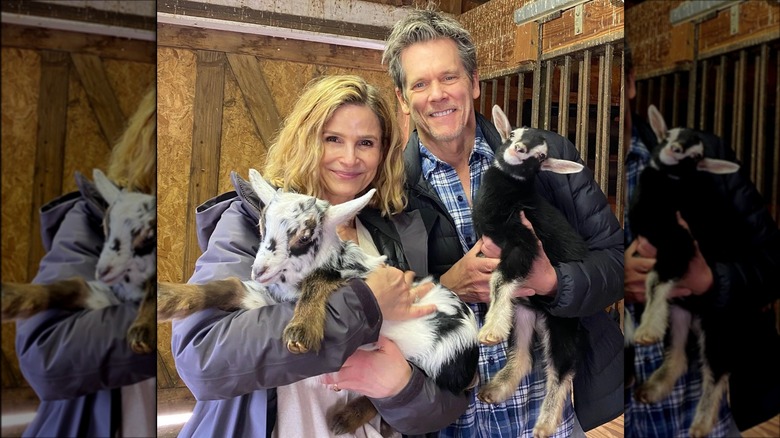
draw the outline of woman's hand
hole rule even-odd
[[[394,267],[380,266],[370,273],[365,281],[376,297],[380,309],[385,320],[403,320],[412,319],[427,315],[436,311],[436,306],[432,304],[422,305],[416,304],[418,300],[427,294],[433,287],[433,283],[426,283],[416,287],[412,287],[415,272],[411,271],[404,272]]]
[[[408,384],[412,374],[411,366],[394,343],[381,335],[376,344],[377,349],[369,351],[359,349],[348,358],[338,372],[323,375],[322,382],[333,390],[340,390],[344,389],[354,391],[372,398],[384,398],[396,395]]]

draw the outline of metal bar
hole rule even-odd
[[[737,3],[742,0],[688,0],[683,2],[678,6],[671,10],[669,14],[669,20],[671,25],[702,19],[718,11],[729,7]]]
[[[671,126],[674,127],[680,126],[678,121],[679,119],[679,108],[680,104],[678,96],[680,88],[681,80],[679,72],[675,72],[674,75],[673,91],[672,112]]]
[[[656,103],[660,106],[660,103],[663,99],[662,95],[660,98],[656,92],[656,84],[657,78],[650,78],[647,80],[648,88],[648,94],[647,92],[648,99],[645,106],[642,107],[642,113],[645,114],[647,109],[651,104]],[[656,101],[657,98],[660,101]]]
[[[625,143],[628,138],[630,138],[630,132],[627,136],[625,132],[626,127],[625,118],[625,113],[628,109],[626,92],[625,57],[625,48],[621,53],[620,86],[619,115],[617,165],[616,192],[615,201],[615,214],[621,225],[624,226],[625,192],[626,180],[624,166],[624,159],[627,149]]]
[[[531,118],[531,128],[538,128],[539,126],[540,97],[541,81],[541,72],[542,66],[539,60],[541,57],[541,44],[537,44],[538,47],[537,52],[537,61],[533,71],[532,111]],[[537,30],[537,41],[541,42],[543,37],[542,28],[542,24],[540,23]]]
[[[498,79],[492,79],[491,82],[492,89],[491,90],[491,101],[489,105],[489,110],[492,114],[492,110],[493,106],[497,104],[498,96]],[[505,107],[501,109],[505,111]]]
[[[586,50],[583,55],[583,67],[580,73],[581,84],[579,93],[583,94],[578,116],[578,124],[580,127],[580,133],[581,137],[577,139],[579,149],[583,160],[587,164],[588,160],[589,146],[589,115],[590,97],[591,75],[591,50]]]
[[[718,137],[723,137],[724,133],[724,125],[723,121],[725,110],[726,70],[727,72],[727,57],[724,55],[720,57],[720,62],[716,70],[715,100],[714,117],[714,132]]]
[[[566,54],[561,72],[559,103],[558,134],[568,138],[569,124],[569,101],[571,74],[571,56],[567,55]]]
[[[668,91],[668,81],[669,75],[664,75],[660,77],[659,94],[659,99],[658,108],[661,114],[666,114],[666,98]]]
[[[608,44],[605,49],[604,62],[604,69],[602,79],[604,83],[602,99],[603,103],[599,117],[602,121],[601,126],[601,143],[596,145],[601,151],[601,165],[602,169],[600,186],[605,194],[609,194],[609,182],[610,166],[609,162],[610,156],[611,104],[612,69],[614,54],[614,47]]]
[[[550,130],[552,106],[552,76],[555,68],[552,61],[547,61],[545,71],[544,96],[543,121],[544,119],[543,128],[546,130]]]
[[[693,61],[691,65],[689,73],[687,105],[687,116],[685,124],[686,127],[695,128],[696,114],[696,101],[698,73],[698,49],[700,25],[696,24],[694,27],[694,45]]]
[[[509,111],[510,96],[511,86],[511,82],[512,76],[506,76],[504,79],[504,98],[502,108],[503,112],[504,110],[508,115]]]
[[[523,121],[524,97],[525,94],[524,89],[524,73],[518,73],[517,101],[517,118],[515,126],[519,127],[524,126]]]
[[[700,110],[699,125],[698,129],[702,130],[706,130],[707,112],[708,79],[709,65],[708,60],[701,61],[701,70],[701,91],[702,89],[700,103],[701,101]]]
[[[648,106],[646,102],[646,98],[647,94],[645,92],[646,85],[646,81],[637,81],[635,85],[636,87],[635,108],[637,111],[641,108],[645,108]]]
[[[755,80],[754,85],[755,92],[753,117],[754,123],[752,140],[753,139],[752,145],[754,161],[754,182],[760,193],[764,194],[764,164],[766,147],[765,146],[765,112],[767,97],[767,73],[769,52],[769,48],[767,44],[762,44],[756,60]]]
[[[605,83],[605,54],[599,55],[599,67],[597,97],[596,137],[595,148],[594,175],[597,183],[602,190],[606,193],[606,188],[603,182],[603,175],[604,171],[602,163],[603,147],[604,142],[602,125],[605,123],[602,114],[604,103],[603,98],[604,90],[609,87]]]
[[[739,56],[739,60],[735,66],[737,72],[735,81],[734,100],[733,110],[734,114],[733,121],[734,125],[732,135],[732,143],[738,159],[742,160],[744,156],[743,146],[744,120],[745,89],[746,74],[747,54],[746,50],[741,50]]]

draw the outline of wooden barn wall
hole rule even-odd
[[[43,252],[39,231],[38,208],[59,195],[76,190],[74,174],[77,170],[91,177],[93,167],[105,168],[116,134],[121,132],[126,119],[135,109],[143,94],[155,81],[154,43],[130,42],[113,38],[3,24],[1,53],[2,77],[2,206],[2,281],[27,282],[33,279]],[[15,327],[14,323],[2,323],[2,391],[15,394],[2,400],[37,400],[20,372],[14,346]]]
[[[732,33],[732,10],[728,8],[711,14],[697,21],[671,25],[668,13],[683,2],[677,0],[668,2],[644,2],[628,9],[625,13],[630,24],[625,32],[632,51],[637,79],[636,111],[644,117],[650,104],[657,106],[670,126],[685,126],[712,132],[721,137],[735,152],[744,172],[751,178],[764,198],[775,220],[780,220],[780,3],[753,0],[739,3],[735,12],[735,26]]]
[[[304,86],[313,79],[323,75],[356,74],[378,87],[393,106],[397,107],[391,80],[380,64],[381,52],[220,31],[206,31],[160,25],[158,31],[158,275],[159,281],[186,282],[201,251],[197,244],[194,223],[194,207],[218,194],[233,190],[229,174],[234,171],[247,178],[249,168],[261,169],[265,161],[266,150],[281,122],[291,109]],[[163,409],[183,400],[193,400],[178,376],[170,349],[171,324],[158,324],[158,408]]]

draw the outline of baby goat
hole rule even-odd
[[[95,169],[93,175],[96,189],[108,204],[103,223],[106,238],[96,266],[95,280],[87,281],[82,278],[72,278],[43,285],[39,284],[2,283],[2,317],[3,321],[29,317],[46,309],[98,309],[126,301],[141,302],[137,316],[127,333],[128,342],[133,351],[140,354],[152,352],[156,344],[156,203],[155,196],[146,194],[121,190],[99,170]],[[77,179],[84,178],[78,173]]]
[[[587,255],[587,246],[582,238],[565,219],[562,214],[535,191],[534,182],[538,171],[550,171],[561,174],[575,173],[584,169],[580,163],[548,157],[547,144],[537,130],[529,128],[511,129],[509,121],[497,104],[493,109],[493,120],[503,142],[496,151],[494,163],[485,173],[473,208],[474,224],[478,234],[490,237],[502,250],[499,263],[490,280],[491,301],[484,325],[479,333],[479,341],[490,346],[508,338],[514,322],[515,341],[504,368],[478,392],[478,396],[483,402],[496,404],[502,402],[515,392],[520,380],[531,371],[534,327],[542,342],[547,372],[546,394],[539,417],[533,430],[534,437],[546,437],[553,434],[560,423],[564,402],[571,391],[574,372],[579,319],[558,317],[548,314],[527,297],[513,298],[513,292],[524,283],[539,252],[540,241],[552,265],[564,262],[581,260]],[[533,231],[522,224],[520,216],[522,211],[533,226]]]
[[[318,350],[324,335],[327,299],[350,278],[363,278],[385,261],[385,256],[375,257],[367,255],[354,242],[341,240],[335,228],[353,217],[367,204],[374,193],[374,188],[359,198],[337,205],[306,195],[276,191],[255,169],[250,169],[250,183],[265,206],[261,214],[259,226],[262,238],[251,272],[252,281],[241,281],[235,278],[210,282],[202,285],[159,283],[158,320],[184,317],[202,309],[212,307],[228,310],[257,308],[284,301],[297,301],[293,317],[283,332],[283,339],[292,353],[304,353],[310,350]],[[473,312],[452,292],[437,285],[418,302],[436,305],[437,311],[429,315],[406,321],[383,321],[380,333],[396,343],[406,358],[420,368],[441,387],[459,395],[475,380],[478,356],[477,325]],[[364,396],[347,405],[330,420],[331,430],[337,434],[353,432],[376,414],[375,408]]]
[[[706,295],[675,299],[670,306],[668,295],[686,273],[698,247],[706,260],[728,261],[738,255],[748,240],[742,233],[743,228],[731,206],[716,191],[711,174],[726,174],[735,172],[740,168],[736,163],[704,157],[704,143],[695,131],[684,128],[667,129],[662,115],[653,105],[648,110],[650,124],[658,139],[658,145],[652,150],[650,164],[640,174],[636,195],[629,209],[629,220],[634,234],[646,238],[657,250],[656,261],[646,280],[646,306],[639,325],[633,333],[633,341],[640,345],[652,344],[663,340],[671,318],[671,334],[663,364],[636,391],[635,396],[639,402],[654,403],[668,396],[677,380],[687,369],[686,346],[691,325],[699,339],[703,381],[702,392],[689,432],[692,437],[706,437],[713,428],[729,376],[728,353],[729,326],[735,321],[724,309],[719,310],[708,304]],[[689,231],[678,223],[677,212],[688,223]]]

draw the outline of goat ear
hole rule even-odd
[[[729,161],[709,158],[703,158],[698,162],[697,166],[697,170],[704,171],[715,174],[728,174],[736,172],[740,166],[737,164]]]
[[[93,169],[93,178],[96,188],[105,201],[111,206],[121,193],[121,191],[111,180],[110,181],[100,169]]]
[[[376,189],[371,189],[365,194],[352,200],[336,205],[332,205],[326,210],[324,220],[325,226],[334,228],[350,219],[359,213],[369,202],[376,191]]]
[[[659,110],[653,105],[650,105],[648,109],[648,118],[651,126],[653,130],[656,135],[659,142],[664,139],[667,135],[667,126],[663,117]]]
[[[257,170],[250,168],[249,171],[249,175],[250,183],[253,189],[257,194],[264,205],[268,205],[275,195],[276,191],[262,176]]]
[[[575,162],[567,160],[559,159],[549,157],[542,162],[540,169],[544,171],[551,171],[555,173],[562,174],[568,174],[580,172],[584,167],[582,164]]]
[[[507,117],[498,105],[494,105],[492,109],[492,114],[493,122],[499,133],[501,138],[502,143],[506,141],[509,137],[510,133],[512,130],[511,126]]]

